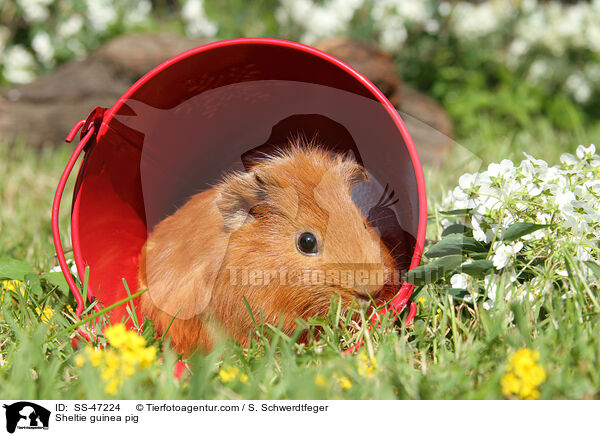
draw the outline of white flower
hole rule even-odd
[[[527,77],[529,81],[535,84],[540,82],[548,77],[551,70],[550,66],[548,65],[548,61],[543,59],[536,59],[531,65]]]
[[[496,163],[491,163],[488,167],[487,171],[490,177],[494,177],[503,176],[511,173],[514,168],[514,164],[511,160],[505,159],[498,164]]]
[[[587,157],[590,157],[594,155],[596,150],[594,144],[592,144],[588,147],[583,146],[585,145],[579,145],[576,151],[576,154],[579,159],[583,159]]]
[[[440,27],[440,23],[436,20],[434,19],[430,19],[426,21],[425,25],[425,29],[427,33],[431,34],[435,34],[439,31]]]
[[[401,47],[407,38],[408,34],[404,24],[399,22],[394,26],[389,26],[384,29],[381,33],[380,42],[383,48],[389,50],[395,50]]]
[[[312,43],[319,39],[336,35],[345,32],[357,9],[363,6],[364,0],[327,0],[321,3],[317,3],[310,0],[280,0],[280,5],[274,14],[281,27],[295,26],[301,28],[302,32],[301,40],[306,43]]]
[[[32,54],[21,45],[16,45],[11,47],[10,47],[4,52],[2,61],[3,65],[3,72],[5,77],[9,82],[16,83],[24,83],[31,82],[35,77],[34,70],[35,66],[35,62]]]
[[[446,1],[443,1],[439,4],[438,9],[439,13],[443,16],[447,16],[450,14],[452,10],[452,6],[450,2]]]
[[[575,99],[577,102],[584,103],[588,101],[592,94],[592,89],[586,78],[580,73],[572,73],[567,79],[565,83],[565,88]]]
[[[86,0],[87,14],[88,19],[93,29],[98,32],[103,32],[107,30],[109,26],[110,26],[116,22],[118,17],[116,9],[110,0]]]
[[[48,6],[54,0],[19,0],[18,3],[22,9],[25,20],[29,22],[36,22],[34,23],[42,22],[47,19],[49,15]]]
[[[521,38],[516,38],[510,45],[508,49],[507,56],[507,60],[513,67],[517,66],[519,61],[520,61],[521,57],[527,53],[530,47],[528,41]]]
[[[473,229],[473,238],[477,240],[478,241],[484,242],[488,242],[487,240],[486,233],[479,227]]]
[[[450,281],[453,288],[457,288],[466,289],[468,288],[470,283],[469,282],[470,277],[466,274],[462,273],[458,274],[456,274],[452,276]]]
[[[574,193],[570,191],[566,191],[568,192],[562,192],[555,196],[554,198],[554,202],[558,207],[560,211],[565,210],[566,207],[571,206],[571,203],[576,200]]]
[[[476,5],[465,1],[455,3],[452,19],[454,30],[459,37],[471,39],[486,35],[496,30],[502,22],[510,16],[515,11],[509,2],[498,0],[490,0]]]
[[[486,297],[489,299],[483,303],[483,308],[489,311],[494,305],[496,299],[498,283],[497,285],[497,275],[489,275],[484,278],[484,285],[486,292]]]
[[[186,24],[186,32],[192,36],[202,36],[211,37],[215,36],[218,30],[218,25],[215,23],[209,20],[205,13],[204,4],[204,0],[187,0],[181,10],[181,15]]]
[[[572,154],[568,153],[565,153],[561,155],[560,159],[561,163],[565,164],[566,165],[575,165],[579,162],[578,161]]]
[[[465,173],[459,179],[459,185],[463,190],[472,189],[474,186],[476,180],[476,176],[475,174]]]
[[[548,163],[541,159],[537,159],[530,155],[524,152],[525,153],[523,153],[532,164],[536,167],[538,167],[544,169],[548,169]]]
[[[130,25],[137,25],[147,21],[150,16],[150,13],[152,9],[152,3],[148,0],[137,0],[134,7],[126,9],[123,19],[126,22]]]
[[[84,22],[83,18],[79,15],[72,15],[65,21],[59,23],[57,29],[57,33],[60,38],[66,39],[71,37],[77,34],[82,29]]]
[[[507,266],[512,264],[516,254],[523,248],[523,243],[519,241],[512,246],[507,244],[501,243],[495,248],[493,258],[492,256],[493,265],[499,270]]]
[[[473,278],[468,275],[463,273],[459,273],[452,276],[450,280],[452,288],[465,289],[465,290],[473,292]],[[468,294],[463,297],[463,300],[469,303],[473,302],[473,295]],[[475,295],[476,299],[477,297],[476,293]]]
[[[40,60],[47,65],[51,65],[54,58],[55,51],[49,36],[46,32],[42,31],[37,32],[32,41],[32,46],[35,51],[38,58]]]
[[[71,259],[66,259],[67,266],[69,266],[70,270],[73,275],[77,276],[78,274],[77,268],[75,262]],[[49,272],[62,272],[60,265],[54,266],[56,267],[51,268]]]

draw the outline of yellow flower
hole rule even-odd
[[[342,390],[346,390],[351,388],[352,387],[352,383],[351,382],[347,377],[343,376],[341,377],[339,377],[336,379]]]
[[[4,289],[0,295],[0,302],[4,302],[5,292],[7,291],[15,293],[19,292],[22,295],[24,295],[25,288],[23,282],[16,280],[5,280],[0,282],[0,284]]]
[[[239,368],[230,366],[228,366],[225,368],[220,370],[219,373],[220,378],[222,382],[226,383],[232,381],[234,381],[237,377],[239,373]]]
[[[47,306],[46,306],[43,311],[36,307],[35,310],[37,314],[40,318],[43,323],[48,324],[54,313],[54,311],[51,307]]]
[[[67,304],[65,307],[69,313],[73,314],[73,315],[75,314],[75,310],[73,308],[70,304]]]
[[[506,395],[514,394],[518,394],[520,390],[520,383],[516,376],[511,372],[504,374],[501,381],[502,392]]]
[[[137,368],[144,368],[148,367],[156,360],[157,349],[153,346],[146,347],[144,338],[143,338],[133,331],[127,330],[123,324],[117,324],[105,330],[105,336],[109,341],[109,346],[102,350],[94,348],[88,345],[86,351],[92,365],[100,367],[101,378],[106,382],[105,388],[105,392],[112,395],[116,394],[126,378],[130,377],[135,374]],[[78,355],[75,362],[77,366],[83,366],[85,359],[82,355]]]
[[[102,355],[102,351],[94,348],[90,345],[86,345],[86,351],[91,362],[93,366],[99,366],[102,361],[103,356]]]
[[[119,388],[121,384],[120,380],[116,379],[112,379],[112,380],[108,382],[105,388],[105,392],[111,395],[115,395],[117,393]]]
[[[124,324],[116,324],[106,328],[104,335],[111,345],[117,349],[122,347],[127,341],[128,337],[127,330]]]
[[[377,362],[375,358],[369,358],[363,350],[358,356],[359,359],[357,363],[357,368],[359,375],[365,377],[369,378],[374,374],[377,367]]]
[[[83,367],[83,366],[85,363],[85,358],[82,354],[78,354],[75,358],[75,363],[77,367]]]
[[[424,297],[420,297],[417,301],[418,304],[423,306],[423,304],[424,306],[427,300]]]
[[[319,387],[323,388],[327,386],[327,380],[322,374],[318,374],[315,379],[315,384],[318,388]]]
[[[140,351],[138,356],[139,362],[141,368],[146,368],[150,366],[155,360],[157,351],[155,347],[151,346],[152,347],[146,347]]]
[[[505,369],[506,373],[501,380],[502,393],[507,397],[517,396],[522,399],[538,399],[540,394],[538,388],[541,383],[546,379],[546,371],[536,362],[539,358],[539,352],[524,348],[517,351],[510,357]]]
[[[245,384],[249,383],[248,382],[248,376],[245,374],[241,374],[240,377],[240,381]]]
[[[15,292],[16,294],[17,290],[22,295],[24,295],[24,283],[18,280],[5,280],[0,282],[4,287],[7,290],[11,292]]]

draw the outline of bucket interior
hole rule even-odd
[[[193,195],[217,184],[228,171],[247,169],[254,158],[286,144],[289,139],[299,136],[314,139],[336,152],[350,152],[372,177],[353,189],[353,197],[393,255],[398,269],[406,271],[420,254],[416,249],[420,218],[420,193],[414,164],[396,112],[373,91],[372,85],[340,62],[315,50],[264,41],[214,44],[187,52],[155,69],[139,81],[106,113],[98,136],[87,152],[77,179],[72,212],[72,235],[75,259],[80,275],[90,266],[89,294],[105,306],[127,297],[124,280],[133,294],[137,289],[137,270],[141,248],[155,225],[175,211]],[[118,323],[127,313],[123,306],[112,311],[111,320]]]

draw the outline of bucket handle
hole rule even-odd
[[[62,174],[55,194],[52,209],[52,229],[53,239],[56,250],[58,261],[66,281],[77,302],[77,306],[75,314],[79,319],[84,309],[84,302],[83,297],[73,278],[65,257],[60,236],[59,219],[59,213],[60,205],[65,186],[72,170],[80,155],[94,134],[96,129],[92,125],[88,125],[86,130],[82,131],[82,137],[79,143],[75,149]],[[78,131],[86,124],[86,120],[84,119],[77,122],[71,130],[64,141],[71,143]]]

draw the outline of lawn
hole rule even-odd
[[[38,152],[20,142],[0,145],[1,174],[0,257],[19,259],[35,271],[28,282],[3,282],[0,330],[0,398],[118,398],[225,399],[313,399],[336,398],[354,399],[387,398],[418,399],[496,399],[521,396],[519,388],[504,396],[502,380],[509,381],[507,365],[516,351],[525,348],[533,352],[513,357],[514,364],[536,369],[546,376],[531,388],[542,398],[598,398],[600,383],[597,370],[600,357],[600,325],[593,299],[598,293],[597,286],[587,293],[585,282],[576,274],[556,285],[542,302],[506,303],[500,292],[492,309],[485,310],[482,299],[475,304],[452,299],[440,283],[418,287],[418,313],[415,321],[408,329],[385,321],[383,329],[369,336],[368,345],[355,355],[342,354],[351,339],[367,334],[355,325],[348,328],[333,304],[329,319],[311,320],[303,326],[309,329],[321,328],[325,333],[300,346],[272,326],[261,326],[257,331],[257,341],[246,351],[230,341],[223,341],[211,354],[193,356],[181,382],[172,376],[176,355],[146,328],[147,345],[127,335],[103,351],[73,349],[70,338],[74,319],[69,307],[76,304],[57,280],[35,278],[56,265],[50,231],[50,208],[56,182],[70,152],[70,144]],[[484,164],[507,157],[518,160],[524,150],[556,163],[563,151],[574,151],[575,144],[586,141],[585,132],[575,135],[551,131],[542,121],[531,130],[502,135],[503,126],[487,118],[478,132],[459,140],[454,155],[482,156]],[[426,168],[430,203],[428,237],[435,241],[441,236],[440,205],[444,193],[455,185],[463,167],[458,160],[450,159],[443,171]],[[127,351],[144,350],[146,345],[159,349],[159,356],[142,361],[127,361]],[[69,204],[64,204],[62,227],[67,229]],[[567,263],[564,252],[551,268]],[[512,285],[507,279],[503,292],[509,292]],[[559,298],[567,289],[573,292],[565,299]],[[64,245],[69,246],[68,236],[64,236]]]

